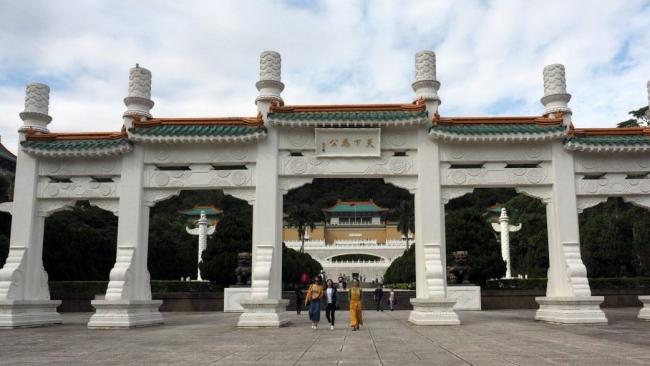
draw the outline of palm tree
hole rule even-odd
[[[304,254],[305,234],[308,227],[312,232],[315,228],[315,224],[320,218],[317,211],[309,204],[301,203],[293,205],[287,207],[287,214],[288,212],[287,222],[289,227],[293,227],[297,229],[298,234],[301,244],[300,252]]]
[[[413,201],[409,200],[407,201],[401,201],[397,207],[393,209],[394,214],[398,219],[397,229],[406,237],[406,244],[407,250],[409,247],[409,233],[414,232],[415,228],[414,219],[414,206]]]

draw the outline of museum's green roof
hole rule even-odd
[[[336,204],[329,208],[322,210],[325,212],[331,213],[335,213],[354,212],[359,213],[370,212],[368,213],[377,212],[383,212],[388,211],[388,209],[380,207],[375,204],[373,200],[365,201],[344,201],[338,200]]]
[[[426,119],[428,115],[424,103],[419,101],[413,104],[377,104],[355,105],[318,105],[284,106],[273,105],[268,114],[268,119],[274,123],[283,122],[322,123],[371,122],[413,122],[422,121]]]
[[[166,137],[189,136],[202,136],[221,137],[232,136],[239,137],[257,133],[261,133],[265,131],[261,117],[254,118],[238,117],[230,117],[228,118],[173,118],[141,120],[134,121],[133,127],[129,129],[129,133],[142,136],[155,136]]]
[[[0,144],[0,159],[2,159],[7,160],[12,162],[16,162],[16,156],[10,151],[1,143]]]

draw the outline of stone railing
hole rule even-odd
[[[305,248],[310,247],[325,247],[326,245],[324,240],[305,240]],[[289,240],[291,241],[286,241],[284,242],[287,247],[293,249],[299,249],[303,243],[299,240]]]
[[[333,244],[336,246],[345,245],[361,246],[372,245],[376,246],[378,244],[377,240],[370,240],[348,239],[346,240],[335,240]]]
[[[384,244],[377,243],[377,240],[338,240],[331,244],[326,244],[324,240],[305,240],[305,249],[357,249],[361,248],[366,249],[406,249],[406,240],[389,240]],[[285,241],[285,245],[289,248],[297,250],[301,248],[301,241],[297,240],[292,240],[288,241]],[[412,241],[409,245],[413,245]]]
[[[385,245],[388,246],[393,246],[406,247],[407,243],[405,239],[387,239]],[[413,245],[413,241],[411,238],[409,241],[409,244]]]

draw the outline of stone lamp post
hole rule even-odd
[[[213,206],[195,206],[189,210],[178,211],[182,214],[190,217],[192,219],[187,223],[196,224],[196,227],[186,226],[186,231],[188,234],[198,236],[198,250],[197,273],[197,281],[202,281],[200,269],[200,264],[202,261],[202,254],[207,248],[207,236],[214,234],[218,221],[217,217],[222,214],[222,211]],[[198,220],[194,221],[194,220],[198,216]]]
[[[209,225],[209,222],[206,216],[205,211],[201,211],[200,219],[197,222],[197,227],[195,228],[186,227],[187,233],[191,235],[198,235],[198,250],[197,273],[197,281],[202,281],[200,268],[200,264],[202,261],[202,254],[207,248],[207,236],[212,235],[215,231],[217,225]]]
[[[501,238],[500,240],[501,244],[501,251],[503,260],[506,262],[506,274],[505,278],[509,279],[512,278],[511,267],[510,253],[509,234],[511,232],[516,232],[520,230],[522,226],[521,222],[518,226],[509,224],[509,218],[506,209],[502,207],[501,214],[499,219],[499,223],[492,223],[492,227],[495,232],[500,232]]]

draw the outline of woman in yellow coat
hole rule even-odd
[[[323,290],[322,279],[320,276],[316,276],[305,297],[305,305],[309,305],[309,318],[312,322],[312,329],[317,329],[318,324],[320,320],[321,302],[323,295]]]
[[[348,293],[348,298],[350,306],[350,325],[353,331],[359,330],[359,325],[363,324],[362,319],[362,291],[359,286],[359,282],[355,279],[352,283],[352,285]]]

